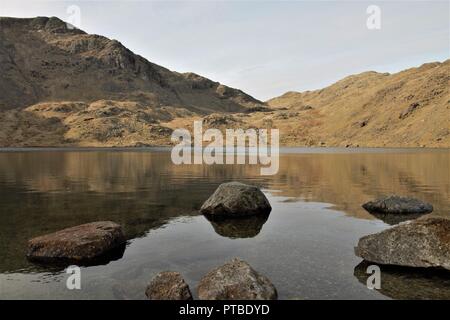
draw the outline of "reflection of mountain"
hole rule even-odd
[[[380,266],[381,272],[381,286],[380,293],[394,299],[429,299],[433,300],[442,299],[450,299],[450,279],[446,270],[429,270],[408,268],[404,268],[389,266]],[[365,272],[370,263],[363,261],[355,267],[354,272],[355,277],[365,286],[369,275]]]
[[[266,214],[259,215],[239,218],[227,219],[213,219],[206,217],[213,227],[216,233],[222,236],[234,239],[241,238],[252,238],[258,235],[270,215]]]
[[[238,180],[259,185],[270,190],[276,190],[274,194],[300,200],[330,203],[349,215],[361,218],[374,219],[371,215],[361,208],[361,204],[382,194],[391,193],[413,196],[433,204],[435,211],[431,214],[448,215],[450,192],[450,152],[445,151],[406,153],[389,153],[281,154],[280,169],[276,176],[260,176],[258,166],[240,165],[209,166],[195,165],[172,165],[169,153],[163,152],[97,150],[86,152],[26,152],[0,153],[0,220],[0,259],[10,266],[6,269],[11,270],[27,266],[23,254],[27,239],[66,227],[97,220],[113,220],[123,225],[128,238],[140,237],[149,230],[158,228],[176,217],[198,215],[197,210],[218,185],[225,181]]]

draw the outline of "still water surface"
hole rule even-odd
[[[281,299],[374,299],[397,298],[450,298],[450,279],[447,273],[417,272],[413,270],[382,268],[382,289],[378,291],[366,289],[366,267],[354,253],[353,248],[361,236],[380,231],[395,223],[384,217],[375,217],[361,209],[361,204],[375,197],[392,193],[416,197],[434,204],[434,215],[450,217],[450,150],[361,149],[323,149],[286,149],[280,156],[280,170],[276,176],[259,176],[259,166],[245,165],[173,165],[166,149],[19,150],[0,152],[0,299],[20,298],[57,299],[143,299],[146,285],[155,274],[164,270],[181,271],[195,296],[197,283],[209,270],[236,256],[248,261],[255,269],[269,277],[277,288]],[[121,224],[129,241],[122,257],[103,265],[82,268],[82,290],[68,291],[65,285],[67,277],[63,270],[33,265],[25,259],[26,242],[30,238],[67,227],[98,220],[111,220]],[[235,180],[261,186],[274,208],[267,219],[255,218],[232,223],[212,223],[199,214],[198,209],[220,183]]]

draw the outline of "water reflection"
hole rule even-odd
[[[253,238],[259,234],[263,226],[266,222],[270,214],[261,214],[259,215],[229,219],[224,218],[218,219],[214,219],[210,217],[206,216],[205,217],[212,225],[216,233],[224,237],[227,237],[232,239],[245,238]]]
[[[397,213],[382,213],[372,212],[371,214],[378,219],[390,225],[395,225],[405,221],[414,220],[427,214],[425,213],[409,213],[405,214]]]
[[[425,269],[406,268],[391,266],[380,266],[381,272],[381,288],[379,291],[384,295],[394,299],[402,299],[406,300],[417,299],[450,299],[450,277],[447,270]],[[369,274],[366,274],[367,267],[371,264],[369,262],[363,261],[354,268],[354,276],[362,283],[366,285]]]
[[[329,248],[322,244],[323,238],[330,234],[339,238],[341,229],[352,225],[349,221],[343,220],[340,229],[335,229],[336,219],[324,220],[323,224],[314,226],[298,224],[308,217],[302,210],[280,218],[280,211],[296,204],[318,203],[329,204],[357,222],[358,226],[348,237],[361,236],[361,219],[374,220],[373,216],[360,206],[370,200],[391,193],[415,197],[430,203],[435,207],[432,215],[450,216],[450,152],[446,150],[421,150],[408,152],[391,150],[381,150],[374,152],[346,153],[322,150],[322,153],[292,153],[280,155],[280,170],[276,176],[260,176],[259,166],[239,165],[215,165],[211,166],[193,165],[172,165],[169,152],[156,152],[148,150],[126,151],[103,150],[85,151],[50,151],[0,153],[0,273],[27,272],[38,272],[42,270],[29,263],[25,258],[27,239],[83,223],[102,220],[110,220],[121,224],[128,240],[145,239],[171,225],[174,220],[186,219],[184,223],[189,228],[193,219],[200,218],[198,210],[202,204],[221,183],[235,180],[260,186],[269,197],[281,199],[277,210],[272,211],[270,219],[261,217],[232,223],[212,221],[207,229],[202,229],[199,240],[213,227],[222,244],[232,237],[234,244],[246,237],[246,245],[253,243],[256,249],[260,240],[269,232],[273,232],[272,239],[279,241],[281,227],[286,236],[285,242],[272,244],[279,249],[286,248],[301,229],[308,236],[304,241],[295,243],[295,247],[310,251],[310,260],[314,258],[320,260]],[[174,234],[167,239],[169,248],[179,243]],[[196,256],[195,242],[192,249],[181,250],[188,256]],[[225,253],[216,248],[212,253],[222,257]],[[295,264],[299,257],[293,257],[287,264]],[[376,224],[372,223],[366,226],[370,233]],[[352,278],[353,261],[347,268]],[[390,224],[397,222],[377,217]],[[192,270],[199,269],[192,261]],[[147,263],[156,268],[154,260]],[[347,252],[353,252],[351,242]],[[273,223],[270,228],[263,226]]]
[[[68,266],[72,265],[76,265],[80,267],[98,266],[105,265],[109,264],[110,262],[119,260],[123,257],[126,247],[126,243],[125,243],[93,259],[83,261],[68,259],[61,259],[50,261],[43,261],[31,259],[27,259],[33,264],[33,271],[35,272],[39,271],[52,273],[57,274],[65,270]]]

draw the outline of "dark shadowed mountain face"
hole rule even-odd
[[[240,112],[260,106],[264,104],[239,90],[231,88],[192,73],[183,74],[174,72],[152,63],[128,50],[120,42],[96,35],[91,35],[71,27],[57,18],[38,17],[29,19],[9,18],[0,18],[0,105],[0,110],[26,107],[41,102],[64,101],[76,101],[91,102],[103,99],[123,101],[133,101],[156,107],[161,106],[181,107],[197,113],[205,114],[213,112]]]

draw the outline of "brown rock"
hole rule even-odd
[[[424,217],[416,220],[405,222],[376,234],[369,235],[361,238],[355,250],[356,255],[368,261],[381,264],[424,268],[431,267],[438,267],[450,270],[450,220],[438,217]]]
[[[246,262],[238,258],[234,258],[229,262],[219,267],[214,269],[201,279],[198,288],[198,295],[200,299],[205,300],[268,300],[277,299],[277,293],[276,289],[269,279],[264,276],[259,274]]]
[[[119,247],[125,243],[125,238],[122,232],[121,226],[113,222],[107,221],[101,221],[81,225],[65,229],[49,234],[37,237],[29,240],[27,256],[30,260],[42,262],[58,262],[63,261],[84,262],[96,259]]]
[[[180,273],[176,272],[167,271],[161,272],[154,277],[148,286],[146,290],[146,296],[151,300],[192,300],[192,296],[189,287],[186,283],[182,277]]]

